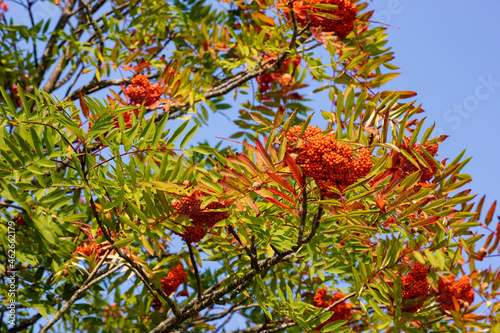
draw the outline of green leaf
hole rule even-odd
[[[116,247],[125,247],[133,243],[136,239],[136,237],[127,237],[129,238],[124,238],[117,241],[113,244]]]
[[[189,141],[190,141],[197,131],[199,127],[199,125],[197,124],[188,132],[181,142],[180,146],[179,146],[181,150]]]
[[[1,85],[0,87],[0,91],[2,95],[4,100],[7,104],[12,112],[15,114],[16,114],[16,109],[17,109],[12,100],[5,90]]]
[[[190,120],[186,120],[185,122],[181,124],[178,128],[176,128],[174,132],[170,138],[167,143],[169,145],[175,142],[183,132],[186,128]]]
[[[271,122],[267,119],[259,112],[251,112],[250,115],[253,120],[259,124],[260,124],[269,128],[273,126],[272,125]]]
[[[371,88],[379,87],[390,81],[400,75],[402,73],[389,73],[387,74],[382,74],[376,77],[370,81],[368,82],[368,86]]]
[[[374,300],[375,299],[369,299],[368,302],[370,305],[378,315],[383,316],[384,316],[384,314],[378,305]]]

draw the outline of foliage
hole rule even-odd
[[[245,319],[243,332],[350,332],[418,332],[499,331],[499,267],[479,268],[476,263],[495,256],[500,240],[499,223],[492,230],[495,205],[481,218],[484,197],[475,204],[467,186],[472,176],[460,172],[470,158],[438,158],[438,147],[447,137],[433,137],[412,91],[385,91],[383,85],[399,75],[386,41],[385,28],[371,24],[368,3],[346,0],[301,2],[176,0],[112,1],[51,0],[23,3],[32,24],[21,25],[5,11],[0,24],[0,211],[2,331],[130,332],[229,331],[226,325],[236,314]],[[209,122],[209,110],[229,114],[239,129],[232,137],[233,148],[191,143],[196,130]],[[322,96],[328,92],[332,111],[314,110],[325,119],[323,128],[310,126],[313,113],[305,96]],[[53,21],[32,19],[37,5],[58,13]],[[15,320],[10,321],[10,309],[15,306]],[[172,119],[184,119],[171,128]],[[239,115],[231,114],[239,102]],[[16,291],[9,289],[14,276]]]

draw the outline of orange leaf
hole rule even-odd
[[[288,154],[285,154],[285,159],[286,163],[290,169],[295,179],[298,183],[301,189],[305,188],[304,187],[304,183],[303,178],[301,172],[299,168],[292,157]]]
[[[291,197],[276,189],[269,187],[266,188],[266,189],[275,194],[281,197],[289,202],[294,205],[297,203],[291,198]]]
[[[149,68],[150,64],[149,62],[143,62],[145,63],[141,63],[132,68],[133,69],[131,70],[136,72],[146,68]]]
[[[386,202],[384,200],[380,199],[376,199],[376,203],[379,208],[382,212],[385,212],[386,211],[385,206],[386,206]]]
[[[286,209],[290,211],[292,210],[292,208],[281,202],[273,198],[269,197],[263,197],[263,198],[271,203],[280,207]]]
[[[84,97],[80,89],[79,92],[79,99],[83,115],[87,120],[89,115],[89,110],[87,105],[86,104],[84,100]]]
[[[269,177],[270,177],[278,184],[285,188],[296,196],[297,196],[297,193],[286,180],[279,176],[279,175],[271,173],[268,173]]]
[[[485,222],[487,226],[491,223],[494,214],[495,208],[496,210],[496,205],[497,201],[495,201],[490,208],[485,219]],[[500,224],[498,225],[497,226],[497,232],[499,232],[500,234]]]

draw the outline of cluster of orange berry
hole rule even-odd
[[[129,99],[129,105],[142,105],[143,101],[146,106],[150,106],[158,101],[163,93],[161,85],[158,84],[152,85],[146,75],[137,75],[132,79],[130,87],[129,85],[125,92],[126,95]]]
[[[136,75],[131,81],[131,85],[126,88],[125,93],[129,100],[128,104],[132,106],[137,105],[142,105],[143,101],[146,106],[150,106],[158,101],[163,93],[162,88],[160,84],[151,84],[146,75]],[[122,112],[125,125],[125,128],[132,128],[132,115],[131,111]],[[92,120],[89,124],[88,130],[92,129],[92,122],[95,122],[98,118],[98,116],[89,115],[89,119]],[[114,118],[114,128],[119,128],[118,118]],[[139,115],[140,109],[138,108],[133,110],[136,117]],[[108,135],[104,132],[104,136]]]
[[[419,165],[422,172],[420,183],[427,182],[432,179],[437,169],[434,163],[422,150],[423,147],[428,153],[434,157],[438,151],[438,145],[422,145],[418,144],[412,147],[404,146],[400,147],[400,149],[403,149],[408,152]],[[393,155],[393,166],[401,170],[407,174],[410,174],[417,171],[417,167],[400,154],[396,152],[396,155]],[[411,149],[418,153],[427,163],[430,167],[430,169],[426,167],[419,162],[415,156]]]
[[[338,304],[331,309],[333,313],[331,317],[325,322],[316,328],[314,330],[318,331],[324,326],[331,322],[342,320],[350,320],[352,317],[352,304],[344,301]],[[327,292],[327,287],[318,290],[314,296],[313,300],[315,308],[326,308],[338,301],[346,296],[344,293],[338,292],[334,293],[331,297]]]
[[[112,304],[111,307],[107,306],[104,308],[105,314],[105,315],[103,318],[103,322],[106,322],[107,318],[117,318],[119,314],[120,315],[124,318],[126,317],[121,313],[122,309],[116,307],[116,304]]]
[[[170,271],[169,271],[167,275],[161,279],[161,283],[163,291],[168,295],[173,294],[179,286],[185,282],[188,274],[185,270],[184,272],[182,265],[179,264]],[[161,304],[159,299],[156,296],[152,304],[153,308],[157,310],[160,308]]]
[[[267,92],[273,82],[277,82],[285,86],[291,79],[291,75],[285,75],[289,68],[292,67],[293,71],[298,67],[301,59],[298,55],[297,57],[293,58],[286,58],[283,63],[282,66],[273,72],[260,75],[256,80],[258,81],[260,91],[263,93]],[[278,60],[277,56],[273,54],[268,52],[263,59],[264,62],[270,59]],[[269,66],[271,63],[265,65],[265,67]]]
[[[287,153],[297,155],[295,161],[302,169],[304,176],[314,178],[317,183],[322,195],[329,198],[334,198],[338,195],[328,188],[334,187],[341,191],[361,177],[367,176],[372,166],[371,155],[366,149],[360,149],[354,156],[352,148],[335,140],[334,133],[322,134],[322,130],[318,127],[308,126],[302,136],[300,136],[301,142],[298,143],[299,136],[301,131],[301,126],[293,126],[287,134]]]
[[[403,304],[402,311],[407,312],[413,313],[419,310],[425,301],[427,299],[430,287],[427,279],[427,275],[429,271],[427,267],[419,262],[418,262],[413,265],[410,271],[407,275],[403,275],[401,279],[402,285],[402,297],[404,301],[409,301],[410,305],[404,306]],[[415,302],[419,302],[416,305]]]
[[[0,9],[4,11],[7,11],[8,9],[8,7],[6,3],[2,0],[0,0]],[[1,12],[0,14],[0,18],[2,16]]]
[[[27,224],[24,220],[21,215],[20,215],[15,218],[15,220],[18,227],[19,227],[27,225]]]
[[[460,309],[456,309],[454,303],[458,304],[459,307],[467,306],[471,304],[474,300],[474,291],[472,290],[470,280],[468,276],[464,276],[457,281],[453,277],[443,277],[438,280],[438,301],[441,305],[440,304],[440,309],[443,314],[452,310],[458,311]]]
[[[190,217],[193,226],[183,226],[187,230],[184,232],[179,234],[183,240],[189,243],[194,243],[198,242],[205,237],[208,229],[212,227],[218,222],[229,217],[226,212],[212,212],[207,210],[224,209],[228,203],[227,201],[213,202],[209,203],[206,207],[201,208],[202,198],[208,195],[200,190],[196,190],[189,196],[185,196],[180,199],[176,199],[172,200],[172,207],[179,213]]]
[[[77,246],[76,251],[78,253],[86,256],[90,256],[95,253],[97,254],[96,257],[98,257],[104,255],[104,251],[102,248],[103,244],[88,243],[90,244],[86,245]]]
[[[89,239],[82,244],[83,245],[77,246],[77,247],[75,252],[89,257],[93,254],[96,254],[96,258],[100,258],[99,257],[104,255],[106,251],[109,247],[110,246],[108,242],[97,244],[91,239],[89,237]],[[97,231],[97,237],[99,237],[103,235],[103,231],[99,228]],[[111,231],[111,235],[114,239],[115,233]],[[86,245],[84,244],[87,243]]]
[[[326,32],[334,32],[341,39],[345,38],[354,28],[354,23],[357,13],[357,9],[356,5],[351,3],[351,0],[310,0],[308,1],[294,1],[292,5],[292,9],[295,14],[298,23],[303,26],[309,23],[312,27],[319,28]],[[327,9],[313,6],[315,5],[330,5],[337,6],[337,9]],[[339,18],[338,20],[328,16],[329,14]]]

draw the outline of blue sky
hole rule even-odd
[[[372,3],[372,7],[379,11],[375,15],[378,20],[399,28],[389,28],[389,43],[395,53],[396,58],[394,63],[401,68],[402,75],[391,82],[386,88],[390,89],[411,90],[418,93],[418,102],[422,103],[430,124],[435,121],[438,134],[445,134],[450,136],[440,148],[440,158],[456,157],[463,149],[467,149],[466,156],[474,156],[464,172],[472,175],[473,181],[470,185],[472,193],[487,194],[486,207],[500,197],[500,182],[496,167],[500,162],[500,142],[497,132],[497,127],[500,122],[500,46],[498,42],[500,2],[494,0],[476,1],[407,1],[385,0]]]

